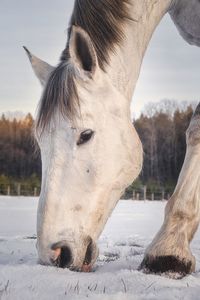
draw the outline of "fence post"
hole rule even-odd
[[[136,200],[139,200],[139,193],[137,193],[136,196]]]
[[[10,196],[10,185],[8,185],[7,190],[7,195]]]
[[[145,185],[143,188],[143,197],[145,201],[146,199],[146,195],[147,187]]]
[[[18,184],[17,187],[17,195],[20,196],[21,194],[21,184]]]
[[[133,190],[133,192],[132,199],[135,200],[135,190]]]
[[[34,187],[34,195],[36,198],[37,194],[37,187]]]
[[[163,188],[162,193],[162,201],[163,201],[165,196],[165,192]]]
[[[154,201],[154,193],[152,193],[151,196],[151,200]]]

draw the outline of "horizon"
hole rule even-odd
[[[150,117],[154,116],[157,113],[165,113],[173,116],[176,111],[178,110],[181,112],[185,112],[190,106],[194,111],[199,102],[193,101],[189,101],[185,100],[183,101],[179,101],[175,99],[174,100],[170,99],[163,99],[157,102],[150,102],[146,104],[145,105],[142,111],[137,115],[131,115],[131,118],[133,122],[139,119],[142,115]],[[36,117],[30,112],[26,112],[20,111],[15,110],[17,111],[10,111],[0,112],[0,119],[4,116],[7,120],[12,121],[15,119],[18,121],[23,120],[30,114],[34,121]]]

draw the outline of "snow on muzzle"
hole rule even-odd
[[[73,243],[70,243],[66,240],[61,241],[56,243],[51,246],[51,250],[53,251],[53,258],[51,258],[51,263],[56,266],[62,268],[68,268],[73,271],[77,271],[90,272],[93,264],[94,264],[98,255],[98,249],[95,242],[90,238],[92,237],[87,237],[84,242],[77,245]]]

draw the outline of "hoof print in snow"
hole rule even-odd
[[[182,260],[177,257],[170,255],[168,256],[157,256],[159,257],[148,256],[144,258],[140,266],[140,270],[142,269],[147,273],[164,273],[170,277],[175,277],[171,275],[174,273],[179,274],[180,275],[176,278],[180,278],[192,272],[193,271],[192,266],[192,262],[190,261]]]
[[[105,254],[106,259],[105,260],[106,262],[110,262],[118,260],[120,257],[120,255],[116,253],[109,253],[109,252]]]
[[[107,252],[103,254],[101,258],[100,256],[98,259],[99,262],[103,262],[107,263],[115,261],[119,259],[120,257],[120,255],[116,253],[113,253]]]
[[[130,243],[128,244],[130,247],[143,248],[143,246],[136,243]]]
[[[37,239],[37,236],[33,235],[34,236],[27,236],[22,239],[34,240]]]
[[[143,246],[139,244],[138,243],[133,241],[128,241],[130,242],[119,242],[115,243],[115,246],[123,247],[126,246],[130,247],[143,248]]]
[[[114,246],[118,246],[122,247],[127,246],[127,242],[118,242],[114,244],[116,245]]]

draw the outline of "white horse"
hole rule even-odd
[[[38,208],[37,229],[37,245],[40,262],[78,270],[89,271],[98,256],[96,242],[108,218],[124,190],[139,175],[142,165],[142,145],[130,119],[130,103],[140,70],[142,60],[151,37],[155,29],[164,15],[169,12],[182,37],[191,44],[200,45],[200,0],[76,0],[69,28],[67,45],[63,52],[58,66],[54,68],[34,56],[26,49],[34,70],[44,88],[40,102],[36,125],[36,137],[41,150],[42,162],[42,185]],[[200,157],[200,110],[198,107],[187,132],[187,153],[175,192],[167,204],[164,224],[146,252],[141,266],[149,271],[158,272],[172,271],[184,274],[194,271],[195,260],[190,251],[189,244],[197,228],[200,217],[199,201],[200,175],[199,161]]]

